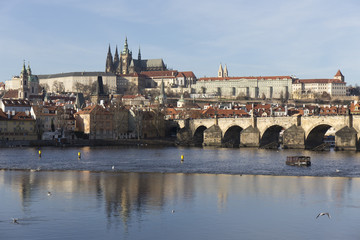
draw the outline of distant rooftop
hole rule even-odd
[[[100,76],[115,76],[115,74],[108,72],[110,73],[102,72],[70,72],[66,73],[51,74],[45,75],[37,75],[39,79],[57,78],[63,77],[80,76],[95,76],[93,77]]]

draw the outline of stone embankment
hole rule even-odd
[[[25,141],[0,141],[0,147],[6,148],[7,147],[73,147],[96,146],[175,146],[175,139],[134,139],[112,140],[106,140],[99,139],[95,140],[75,140],[61,141],[61,142],[53,140],[47,140]]]

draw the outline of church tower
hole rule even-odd
[[[138,58],[139,62],[141,60],[141,56],[140,45],[139,47]]]
[[[221,62],[219,68],[218,73],[218,77],[224,77],[224,71],[222,67]]]
[[[164,82],[162,79],[160,87],[160,93],[158,99],[160,105],[165,105],[167,102],[167,97],[165,91]]]
[[[334,79],[338,79],[342,81],[343,83],[344,81],[344,77],[340,70],[339,69],[334,77]]]
[[[224,69],[223,77],[228,77],[228,72],[226,63]]]
[[[110,43],[109,45],[108,52],[106,62],[106,67],[105,72],[114,72],[114,67],[113,60],[110,47]]]
[[[126,37],[123,51],[122,52],[120,58],[121,70],[122,70],[121,74],[129,74],[129,66],[132,59],[132,53],[133,52],[129,51],[127,41],[127,37]]]
[[[22,99],[26,99],[29,98],[29,84],[28,80],[29,76],[25,66],[25,61],[24,61],[22,70],[20,76],[20,88],[18,92],[18,98]],[[30,71],[31,73],[31,69],[29,67]]]

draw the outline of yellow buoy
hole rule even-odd
[[[184,160],[184,156],[182,154],[181,156],[181,162],[185,161]]]
[[[39,152],[39,157],[41,157],[41,150],[39,150],[39,151],[38,154]]]
[[[81,152],[78,152],[78,157],[80,160],[81,156]]]

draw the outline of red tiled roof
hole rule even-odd
[[[111,115],[112,113],[109,112],[109,111],[98,105],[91,105],[93,106],[88,106],[86,107],[82,110],[74,114],[77,114],[75,115],[84,114],[89,114],[96,110],[97,110],[96,113],[99,113],[107,115]]]
[[[295,85],[297,83],[309,83],[307,84],[312,83],[336,83],[345,84],[347,83],[340,81],[342,80],[336,79],[298,79],[294,81]]]
[[[343,75],[340,70],[338,70],[335,76],[336,77],[340,77],[338,76],[343,77]]]
[[[4,98],[18,98],[18,90],[10,90],[6,92],[5,93],[3,97]]]
[[[174,70],[170,70],[168,71],[145,71],[141,72],[141,74],[147,77],[175,77],[178,73],[178,71]]]
[[[177,114],[177,111],[173,108],[166,108],[166,114],[168,115],[173,114]]]
[[[220,117],[231,117],[236,115],[239,116],[248,116],[248,112],[247,114],[244,110],[224,109],[215,109],[212,107],[210,107],[208,108],[201,113],[207,117],[211,117],[215,116],[215,114],[219,116]]]
[[[125,95],[121,98],[124,99],[133,99],[139,97],[145,97],[141,95]]]
[[[7,118],[7,115],[2,111],[4,110],[0,109],[0,118]]]
[[[179,72],[176,77],[180,78],[181,77],[185,77],[185,75],[183,73]]]
[[[180,72],[187,78],[196,78],[195,74],[191,71],[186,71],[184,72]]]
[[[30,114],[28,115],[24,112],[18,112],[11,118],[14,120],[33,120],[33,119]]]

